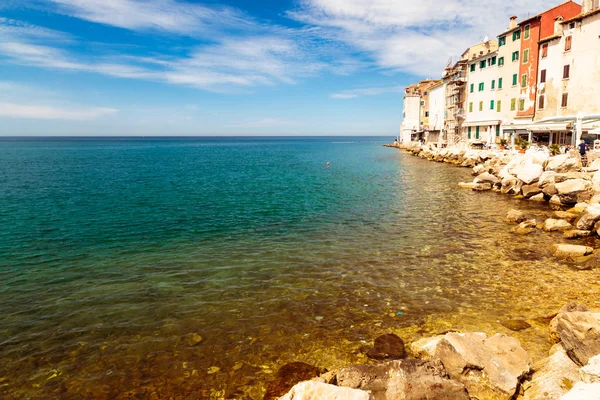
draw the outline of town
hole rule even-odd
[[[600,7],[599,0],[583,0],[582,6],[570,0],[519,22],[517,16],[511,17],[507,29],[497,35],[497,39],[487,39],[465,50],[458,61],[447,65],[440,80],[427,79],[405,88],[401,142],[406,145],[412,142],[428,143],[438,147],[495,147],[502,144],[514,145],[517,140],[544,147],[553,144],[565,147],[574,146],[583,139],[590,143],[600,134]]]

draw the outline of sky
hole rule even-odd
[[[469,46],[503,32],[512,14],[523,19],[558,4],[547,0],[418,0],[205,0],[0,0],[0,136],[114,135],[119,136],[142,135],[397,135],[401,124],[403,88],[424,78],[440,78],[445,65]]]

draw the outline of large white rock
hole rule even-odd
[[[590,172],[592,172],[600,170],[600,158],[596,158],[591,164],[587,166],[586,170]]]
[[[568,154],[563,154],[548,158],[545,166],[545,170],[549,170],[559,172],[566,172],[577,171],[581,170],[582,166],[580,160],[577,158],[570,158]]]
[[[297,384],[286,394],[279,400],[372,400],[372,396],[367,392],[362,390],[345,387],[341,387],[316,381],[306,381]]]
[[[558,195],[562,203],[567,204],[573,204],[588,200],[593,196],[593,185],[589,180],[581,179],[570,179],[563,182],[557,183],[554,185],[558,192]]]
[[[581,380],[586,383],[600,383],[600,355],[596,355],[588,360],[588,364],[581,368],[579,372],[580,372]]]
[[[530,184],[538,180],[542,174],[544,170],[541,164],[533,163],[530,159],[528,161],[516,169],[516,177],[522,181],[526,184]]]
[[[543,230],[548,231],[546,232],[562,231],[566,231],[572,229],[572,225],[568,222],[564,220],[560,219],[547,219],[544,223]]]
[[[591,247],[578,245],[564,244],[556,244],[552,246],[552,251],[553,255],[560,258],[569,259],[573,259],[589,255],[593,253],[593,248]]]
[[[541,399],[556,400],[568,392],[576,382],[580,381],[579,368],[569,357],[560,343],[552,347],[549,357],[538,362],[533,366],[534,373],[530,381],[525,382],[523,386],[524,390],[523,400],[537,400]]]
[[[600,383],[595,383],[587,384],[582,382],[578,382],[569,392],[560,398],[562,400],[600,400]]]
[[[600,204],[591,204],[586,208],[580,216],[575,225],[577,229],[584,230],[591,230],[594,226],[597,221],[600,220]]]
[[[546,186],[550,184],[554,184],[555,183],[555,179],[554,178],[557,173],[554,171],[544,171],[540,177],[539,180],[539,185],[542,189]]]

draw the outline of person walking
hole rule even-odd
[[[579,144],[579,152],[582,157],[585,156],[586,150],[586,144],[584,140],[582,139]]]

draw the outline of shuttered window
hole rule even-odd
[[[569,79],[570,75],[570,65],[565,65],[563,69],[563,79]]]
[[[572,44],[572,36],[566,36],[565,39],[565,51],[567,51],[571,50]]]
[[[530,36],[530,25],[526,25],[524,29],[524,39],[528,39]]]
[[[540,94],[538,104],[538,108],[541,110],[543,110],[545,106],[545,96]]]
[[[548,44],[546,43],[542,45],[542,52],[541,56],[542,58],[546,58],[548,54]]]
[[[567,108],[568,100],[568,93],[563,93],[562,96],[561,107],[565,108],[566,106]]]
[[[516,86],[517,84],[518,76],[517,74],[513,74],[512,86]]]
[[[502,89],[503,82],[503,78],[499,78],[498,81],[498,89]]]
[[[524,73],[521,77],[521,87],[523,88],[527,87],[527,75],[525,74]]]
[[[525,109],[525,99],[520,99],[519,102],[519,111],[524,111]]]
[[[543,70],[541,70],[540,79],[540,83],[545,83],[546,81],[546,76],[547,70],[545,69]]]
[[[510,109],[511,111],[515,111],[516,109],[516,98],[512,98],[511,101],[511,105]]]
[[[497,107],[496,111],[499,112],[501,112],[501,100],[498,100],[497,103]]]
[[[523,64],[527,63],[528,61],[529,51],[530,50],[526,49],[523,51],[523,55],[522,60]]]

